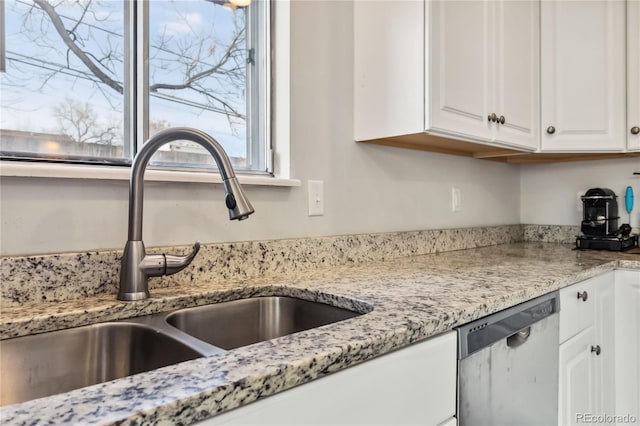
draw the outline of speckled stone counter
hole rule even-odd
[[[152,289],[176,286],[190,286],[205,280],[210,284],[224,280],[236,280],[267,277],[325,267],[384,260],[395,258],[523,241],[522,225],[504,225],[499,226],[347,235],[262,241],[252,241],[202,245],[200,252],[193,262],[180,274],[151,278],[149,284]],[[91,252],[11,257],[0,258],[0,306],[6,306],[37,302],[65,301],[103,294],[116,294],[121,253],[112,249]],[[191,247],[182,246],[169,248],[148,248],[150,253],[163,253],[182,254],[190,251]]]
[[[85,324],[258,295],[289,295],[326,302],[368,313],[352,319],[203,358],[54,396],[0,408],[0,421],[4,424],[48,424],[64,422],[74,424],[189,424],[292,387],[451,329],[462,324],[609,270],[619,267],[640,269],[640,255],[575,250],[569,245],[538,243],[514,243],[487,247],[302,271],[292,271],[278,275],[215,282],[193,281],[188,286],[156,288],[150,300],[125,303],[116,301],[113,295],[100,295],[69,301],[25,304],[4,307],[0,319],[3,338]]]

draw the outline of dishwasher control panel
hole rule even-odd
[[[459,350],[458,359],[462,359],[484,347],[504,338],[507,338],[519,332],[524,331],[533,324],[559,311],[559,300],[558,291],[548,294],[469,323],[458,328]]]

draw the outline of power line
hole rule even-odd
[[[93,74],[83,70],[75,69],[68,65],[52,62],[39,58],[23,55],[17,52],[8,51],[8,60],[32,67],[88,81],[98,85],[103,82]],[[150,96],[176,103],[238,118],[245,119],[244,115],[226,110],[226,109],[204,104],[194,101],[180,98],[157,92],[153,92]],[[65,19],[70,22],[82,25],[120,37],[122,37],[122,35],[102,27],[84,22],[82,20],[74,18],[58,13],[60,17]],[[182,53],[178,53],[160,45],[153,45],[154,48],[182,59],[192,59]],[[33,5],[22,0],[15,0],[16,2],[27,6],[32,7]],[[211,67],[216,66],[203,61],[198,61],[202,64]],[[123,26],[126,24],[123,19]]]
[[[102,84],[102,81],[98,79],[91,74],[83,71],[44,61],[40,59],[27,57],[20,55],[24,57],[41,63],[40,64],[34,63],[24,59],[20,59],[15,57],[7,56],[6,60],[17,62],[29,66],[89,81],[96,84]],[[246,115],[228,111],[224,109],[190,100],[176,97],[161,93],[156,92],[150,93],[150,97],[166,100],[170,102],[201,109],[212,112],[242,119],[246,119]],[[9,51],[6,53],[18,55],[18,53]],[[59,66],[62,68],[54,68],[50,66]]]
[[[83,21],[80,21],[76,19],[63,14],[57,13],[60,17],[65,19],[74,23],[78,23],[85,26],[93,28],[97,30],[105,32],[121,38],[123,37],[123,35],[108,29],[98,26],[94,24],[90,24]],[[35,6],[31,3],[26,2],[22,0],[13,0],[17,3],[19,3],[29,7]]]
[[[103,32],[111,34],[116,36],[120,38],[124,38],[123,34],[118,33],[108,29],[94,24],[90,24],[68,16],[58,13],[59,16],[69,21],[74,24],[79,24],[93,28]],[[182,53],[171,50],[159,44],[150,44],[151,48],[170,54],[182,59],[193,60],[188,56],[187,56]],[[206,66],[211,67],[215,67],[217,64],[213,64],[200,60],[199,61],[197,61]],[[18,3],[28,6],[34,6],[22,0],[14,0]],[[124,29],[125,24],[124,19],[122,23]]]
[[[225,116],[229,116],[238,118],[242,119],[246,119],[246,116],[242,114],[228,111],[224,110],[224,109],[212,106],[185,99],[175,97],[161,93],[155,92],[150,94],[150,97],[160,98],[172,102],[181,104],[187,106],[195,107],[216,113],[224,114]]]
[[[46,65],[56,66],[56,64],[52,64],[36,59],[38,61],[42,63],[40,64],[32,63],[27,60],[9,56],[12,52],[7,52],[6,60],[17,62],[26,65],[58,73],[65,75],[74,77],[90,81],[96,83],[101,83],[101,81],[95,77],[91,77],[91,74],[65,66],[60,66],[60,68],[54,68]]]

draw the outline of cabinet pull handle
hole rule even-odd
[[[553,126],[549,126],[546,131],[547,131],[548,134],[554,134],[556,130],[557,129]]]
[[[500,124],[504,125],[506,121],[505,117],[502,115],[501,115],[498,120]]]
[[[597,357],[598,356],[601,354],[601,349],[599,345],[595,345],[597,346],[591,346],[591,352],[595,352]]]
[[[636,126],[635,126],[631,128],[630,131],[633,135],[637,135],[640,134],[640,127]]]
[[[588,294],[587,291],[582,291],[584,292],[579,292],[577,293],[577,297],[578,299],[582,299],[583,302],[586,302],[588,298]]]
[[[498,120],[497,115],[494,113],[493,113],[488,116],[488,121],[495,122]]]

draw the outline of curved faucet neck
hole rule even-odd
[[[143,187],[145,170],[152,156],[162,145],[175,140],[187,140],[197,143],[207,149],[214,159],[218,167],[225,193],[224,201],[229,213],[229,220],[241,220],[247,218],[254,211],[235,175],[228,157],[220,144],[207,134],[196,129],[184,128],[173,128],[157,133],[144,144],[134,159],[131,172],[129,198],[129,220],[128,239],[122,255],[118,299],[128,301],[149,298],[148,278],[176,273],[188,266],[198,251],[199,243],[195,244],[192,253],[186,256],[176,256],[163,254],[147,255],[142,239],[143,195]]]
[[[144,144],[135,157],[132,166],[130,179],[128,239],[132,241],[142,241],[142,230],[144,173],[149,162],[154,153],[162,146],[170,142],[180,140],[188,140],[204,147],[212,156],[217,164],[218,170],[224,182],[235,177],[231,163],[222,146],[210,136],[200,130],[188,128],[174,128],[164,130],[154,135]]]

